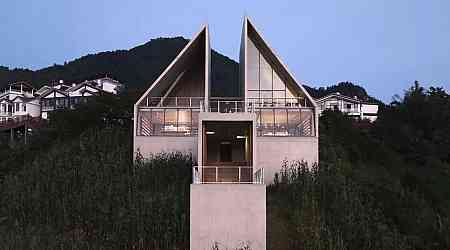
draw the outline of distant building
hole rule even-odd
[[[17,83],[10,84],[8,88],[2,92],[0,92],[0,122],[8,121],[12,119],[20,119],[27,116],[34,117],[40,117],[40,108],[39,99],[36,93],[34,88],[30,85],[24,82],[19,82]]]
[[[123,90],[124,85],[122,84],[118,81],[106,76],[106,77],[93,80],[97,85],[95,86],[106,92],[113,94],[117,94]]]
[[[100,95],[107,93],[115,95],[119,93],[123,88],[123,84],[109,77],[106,77],[90,81],[85,81],[78,84],[70,84],[68,85],[61,81],[57,84],[51,86],[47,85],[42,86],[36,93],[39,94],[42,113],[42,118],[47,119],[48,117],[48,113],[58,109],[74,108],[76,104],[87,101],[88,98]]]
[[[66,84],[61,80],[57,83],[50,85],[44,85],[36,91],[30,84],[23,82],[14,83],[9,85],[7,89],[0,93],[0,122],[12,120],[18,120],[25,117],[41,117],[47,120],[49,112],[59,109],[74,108],[76,104],[87,101],[89,97],[97,96],[107,93],[116,95],[123,90],[123,84],[109,77],[106,77],[77,84]]]
[[[341,94],[338,92],[327,95],[321,98],[316,99],[316,102],[320,110],[320,114],[326,110],[335,110],[340,111],[350,117],[361,120],[368,120],[372,122],[377,119],[378,108],[377,104],[367,102],[357,98],[356,96],[352,98]]]

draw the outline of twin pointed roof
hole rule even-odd
[[[195,61],[194,57],[198,57],[200,53],[203,58],[204,66],[204,97],[208,98],[210,93],[211,79],[211,51],[209,37],[209,30],[207,25],[203,25],[199,32],[193,38],[181,51],[163,72],[151,85],[136,103],[136,106],[140,105],[146,97],[150,96],[159,97],[167,96],[168,94],[191,65],[191,61]],[[294,77],[274,51],[262,37],[260,33],[253,24],[248,17],[244,17],[240,57],[240,76],[241,82],[244,92],[243,96],[246,97],[247,87],[246,75],[247,55],[247,43],[249,37],[253,41],[260,51],[267,59],[273,68],[279,72],[280,77],[287,86],[296,92],[305,96],[314,108],[317,106],[314,99],[312,98],[302,85],[298,83]]]

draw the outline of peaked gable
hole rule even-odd
[[[47,98],[62,97],[66,97],[69,95],[65,92],[57,89],[52,89],[54,88],[50,89],[41,94],[40,98]]]
[[[278,89],[285,85],[286,87],[286,97],[294,97],[301,96],[307,99],[310,105],[310,106],[317,107],[314,99],[309,94],[303,86],[297,82],[297,81],[274,51],[262,37],[260,33],[253,24],[248,17],[245,17],[243,27],[241,43],[240,61],[241,67],[241,74],[240,78],[242,87],[245,92],[245,98],[254,97],[249,90],[254,89],[255,85],[259,85],[259,88],[264,94],[265,82],[270,82],[273,92],[273,98],[279,98],[274,96],[276,95]],[[263,69],[267,69],[273,73],[270,74],[265,74]],[[258,71],[257,76],[254,78],[252,73],[256,70]],[[253,69],[255,63],[258,63],[259,69]]]
[[[143,101],[146,97],[160,97],[165,98],[169,96],[198,97],[203,97],[208,98],[210,85],[210,69],[211,65],[210,60],[210,54],[209,33],[208,28],[205,24],[202,28],[186,46],[181,51],[158,78],[156,79],[136,103],[137,106],[141,105]]]

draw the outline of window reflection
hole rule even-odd
[[[247,78],[248,89],[258,90],[259,88],[259,52],[254,44],[251,40],[248,40],[248,63],[247,61],[248,69],[248,80]]]
[[[138,116],[138,120],[137,129],[138,135],[143,136],[156,136],[160,135],[169,136],[187,136],[196,135],[198,131],[198,116],[199,110],[185,109],[154,109],[147,111],[139,111]]]
[[[272,108],[261,108],[257,113],[257,132],[258,136],[292,136],[296,137],[301,136],[314,136],[314,118],[312,110],[298,109],[280,109]]]
[[[250,38],[248,38],[247,67],[247,97],[253,102],[264,107],[271,106],[292,106],[292,104],[299,107],[300,101],[296,100],[297,96],[294,91],[288,89],[285,83],[266,58],[261,54],[256,46]],[[292,100],[286,100],[286,98],[292,98]],[[261,97],[261,100],[256,100]]]

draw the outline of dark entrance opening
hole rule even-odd
[[[209,121],[203,123],[203,182],[238,182],[243,183],[251,182],[253,177],[252,158],[252,145],[253,141],[252,134],[252,122],[247,122]]]

